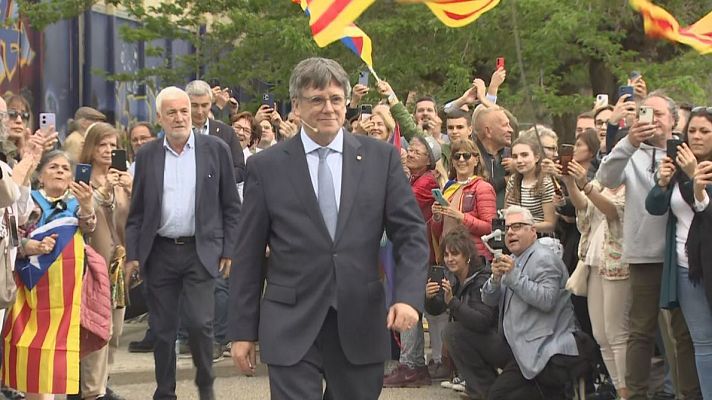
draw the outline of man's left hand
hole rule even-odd
[[[228,278],[230,274],[232,260],[230,258],[226,258],[222,257],[219,262],[219,272],[222,274],[223,278]]]
[[[390,308],[387,317],[387,329],[394,329],[400,332],[403,332],[412,328],[419,320],[418,313],[413,307],[405,303],[395,303]]]

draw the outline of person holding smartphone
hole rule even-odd
[[[651,189],[646,200],[646,210],[653,215],[667,215],[667,235],[665,243],[665,260],[663,268],[663,291],[672,294],[679,303],[694,347],[696,368],[703,399],[712,398],[712,353],[712,290],[709,284],[710,277],[709,259],[700,258],[703,248],[709,247],[710,225],[712,210],[709,206],[709,200],[712,195],[712,187],[701,182],[700,176],[706,174],[712,161],[712,108],[699,107],[692,110],[685,132],[688,142],[677,145],[677,157],[673,161],[668,155],[663,159],[656,186]]]
[[[471,233],[465,226],[458,226],[443,236],[440,242],[442,250],[442,258],[447,269],[455,279],[444,278],[441,282],[435,282],[429,279],[426,285],[425,309],[428,314],[435,315],[443,314],[450,317],[443,331],[443,340],[450,357],[454,362],[460,378],[465,380],[466,393],[474,398],[485,398],[487,391],[487,377],[494,375],[493,368],[487,368],[486,358],[473,349],[472,343],[487,343],[497,336],[497,308],[484,304],[481,298],[481,290],[485,283],[491,277],[491,272],[485,263],[472,240]],[[443,292],[443,297],[437,294]]]
[[[108,345],[86,356],[82,363],[82,396],[113,394],[107,386],[110,366],[119,344],[127,302],[127,281],[132,271],[125,275],[125,226],[128,215],[133,178],[128,172],[112,168],[112,151],[117,149],[119,133],[114,127],[107,123],[99,122],[88,127],[83,148],[79,156],[79,162],[92,165],[90,182],[93,192],[94,207],[97,215],[96,229],[88,236],[92,246],[104,259],[108,268],[111,287],[112,321],[112,336]]]

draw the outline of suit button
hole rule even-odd
[[[338,254],[336,253],[332,253],[332,258],[337,258]]]

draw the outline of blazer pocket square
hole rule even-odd
[[[273,284],[268,283],[265,289],[264,298],[272,301],[289,305],[292,305],[296,303],[296,289],[289,287],[281,286]]]

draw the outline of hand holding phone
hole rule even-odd
[[[431,191],[435,200],[442,206],[445,207],[449,207],[449,203],[444,197],[441,190],[437,188],[436,188]]]
[[[505,69],[505,58],[503,57],[498,57],[496,60],[496,69]]]
[[[562,144],[559,153],[559,160],[561,167],[561,175],[569,175],[568,168],[569,162],[573,161],[573,156],[574,146],[569,144]]]
[[[368,87],[369,83],[369,79],[370,73],[368,70],[363,70],[359,72],[359,76],[358,83],[367,87]]]
[[[629,95],[629,100],[633,99],[634,92],[634,88],[631,86],[621,86],[619,87],[618,96],[619,98],[625,95]]]
[[[50,134],[52,129],[56,129],[56,115],[53,113],[40,113],[39,119],[40,125],[40,130],[43,135],[46,136]]]
[[[78,182],[83,182],[89,185],[91,178],[92,166],[89,164],[80,164],[82,163],[76,165],[75,176],[75,182],[80,183]]]
[[[270,93],[264,93],[262,96],[262,103],[263,105],[267,105],[271,108],[274,109],[274,104],[275,106],[273,95]]]
[[[372,113],[372,105],[370,104],[364,104],[360,105],[360,120],[365,120],[371,117]]]

